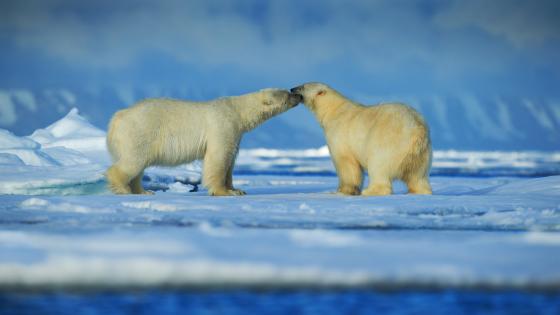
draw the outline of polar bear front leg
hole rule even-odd
[[[229,169],[235,158],[234,150],[227,148],[208,144],[208,147],[204,157],[203,178],[204,185],[208,188],[209,195],[216,196],[232,196],[241,195],[241,193],[227,187],[227,183],[229,175]]]
[[[368,170],[368,174],[370,182],[368,187],[362,191],[362,195],[367,196],[381,196],[388,195],[392,194],[392,179],[388,176],[377,169],[370,169]]]
[[[338,186],[337,193],[348,195],[359,195],[362,184],[363,177],[361,167],[359,163],[351,154],[337,153],[333,150],[333,160],[339,180],[339,184]]]
[[[234,160],[233,158],[229,167],[226,179],[226,187],[229,191],[230,190],[237,192],[240,195],[246,195],[246,192],[242,190],[234,188],[233,185],[233,180],[232,175],[234,167],[235,161],[235,157]]]

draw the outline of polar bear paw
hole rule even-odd
[[[392,192],[392,187],[389,185],[372,185],[363,191],[362,194],[364,196],[381,196],[390,195]]]
[[[212,196],[241,196],[247,194],[243,191],[238,189],[225,189],[223,190],[219,190],[211,191],[210,194]]]
[[[236,194],[235,195],[243,196],[241,195],[246,195],[246,192],[242,190],[234,188],[227,191],[232,191]]]
[[[360,193],[360,188],[355,186],[342,186],[337,189],[337,194],[346,195],[359,195]]]

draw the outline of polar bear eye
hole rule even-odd
[[[325,90],[319,90],[316,95],[319,96],[321,96],[327,93],[326,92]]]
[[[267,106],[272,105],[273,102],[270,100],[265,100],[264,99],[263,104]]]

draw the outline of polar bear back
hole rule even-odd
[[[420,132],[426,135],[427,127],[421,116],[412,108],[406,105],[398,103],[387,103],[378,105],[353,107],[353,110],[346,112],[333,120],[334,122],[325,130],[328,143],[335,143],[344,150],[351,150],[362,165],[367,165],[370,157],[374,155],[386,154],[390,156],[405,154],[410,148],[415,133]]]
[[[132,107],[118,112],[110,123],[108,138],[108,146],[114,160],[120,159],[123,154],[127,154],[126,160],[135,160],[138,164],[153,165],[151,164],[174,166],[200,159],[204,156],[208,137],[224,128],[236,128],[227,124],[232,124],[236,121],[227,117],[233,114],[226,104],[214,103],[193,102],[165,99],[149,99],[138,103]]]

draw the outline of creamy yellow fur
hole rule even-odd
[[[267,119],[298,104],[301,98],[284,90],[274,89],[267,89],[241,96],[227,97],[205,102],[194,102],[166,99],[150,99],[140,102],[129,108],[116,112],[110,123],[107,138],[107,145],[114,163],[106,173],[110,188],[116,194],[147,194],[140,183],[145,168],[153,165],[174,166],[200,159],[204,159],[203,182],[211,195],[244,195],[243,191],[234,188],[232,184],[232,171],[242,135]]]
[[[392,193],[392,181],[396,179],[405,181],[411,194],[432,194],[428,178],[432,154],[428,127],[419,113],[410,107],[403,104],[385,104],[367,107],[353,102],[325,84],[317,83],[308,83],[290,90],[303,96],[304,103],[314,114],[323,128],[327,142],[339,179],[338,192],[349,195],[359,195],[362,184],[362,174],[365,169],[370,177],[369,185],[361,194],[366,195],[387,195]]]

